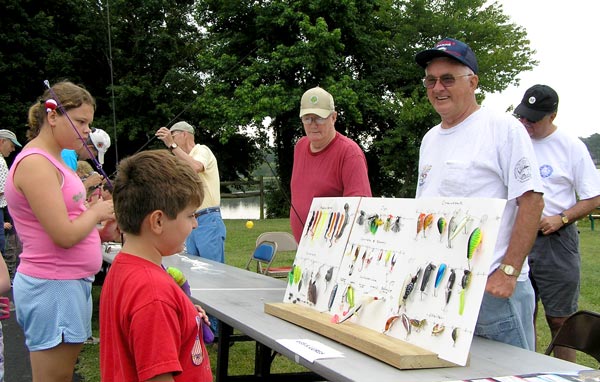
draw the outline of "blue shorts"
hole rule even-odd
[[[54,348],[63,342],[68,343],[82,343],[91,336],[92,296],[91,298],[92,278],[73,280],[50,280],[31,277],[17,272],[13,284],[13,296],[17,320],[25,335],[26,345],[30,351],[39,351]]]
[[[212,212],[197,217],[198,226],[190,234],[187,238],[185,243],[186,247],[186,253],[197,256],[222,263],[226,262],[224,253],[226,234],[226,228],[221,216],[220,212]]]
[[[533,289],[529,280],[517,282],[512,296],[508,298],[496,298],[487,293],[484,294],[475,330],[475,335],[523,348],[528,350],[535,351],[535,335],[533,323],[534,297]]]
[[[536,300],[540,298],[546,315],[552,317],[567,317],[578,310],[578,299],[580,291],[580,281],[581,259],[579,251],[579,234],[576,225],[568,225],[553,234],[544,236],[538,236],[528,258],[530,269],[530,278],[536,294]]]

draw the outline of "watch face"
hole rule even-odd
[[[569,221],[567,217],[566,216],[562,216],[562,222],[565,224],[567,224]]]
[[[514,267],[510,265],[502,264],[500,267],[501,270],[505,273],[510,276],[517,276],[516,271]]]

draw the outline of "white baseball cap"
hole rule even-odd
[[[101,165],[105,164],[104,163],[104,155],[107,151],[111,144],[111,140],[109,135],[103,130],[98,128],[93,128],[91,133],[89,135],[90,140],[98,152],[98,160]]]

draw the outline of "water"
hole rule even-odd
[[[221,199],[221,214],[223,219],[260,219],[260,200],[258,196],[257,197],[228,199]]]

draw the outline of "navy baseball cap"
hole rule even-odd
[[[521,102],[515,109],[514,114],[536,123],[547,115],[557,111],[559,99],[558,95],[554,89],[546,85],[539,85],[539,84],[531,87],[526,91]]]
[[[461,41],[450,38],[445,38],[437,43],[433,48],[419,52],[415,57],[416,62],[425,69],[431,60],[438,57],[447,57],[452,58],[467,66],[476,74],[478,73],[478,65],[476,57],[474,53],[468,45]]]

